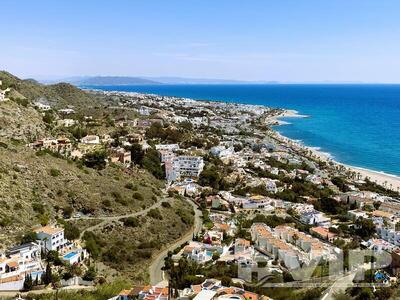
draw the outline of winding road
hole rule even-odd
[[[170,250],[171,252],[184,243],[192,240],[193,234],[197,234],[201,231],[202,227],[202,217],[201,219],[202,214],[195,203],[189,200],[187,200],[193,207],[195,212],[194,219],[194,224],[191,230],[179,239],[172,243],[168,245],[165,249],[158,253],[156,257],[153,260],[150,266],[149,265],[150,283],[152,285],[156,285],[160,282],[164,280],[164,272],[161,270],[164,264],[164,260]]]

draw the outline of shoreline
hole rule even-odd
[[[307,146],[301,142],[294,140],[282,135],[276,130],[272,129],[276,138],[281,139],[283,142],[295,147],[299,150],[308,152],[312,154],[312,156],[328,163],[332,163],[341,168],[345,168],[351,172],[362,175],[360,179],[364,180],[367,176],[369,180],[394,191],[400,191],[400,176],[386,173],[382,171],[378,171],[356,166],[349,165],[336,161],[330,153],[321,151],[319,147]],[[194,99],[185,97],[169,96],[165,96],[158,94],[143,93],[122,91],[112,91],[99,89],[95,90],[91,89],[87,89],[87,91],[120,93],[128,96],[139,95],[149,95],[194,101],[207,102],[220,102],[228,104],[235,104],[253,106],[265,106],[263,105],[231,102],[214,100],[198,99]],[[267,120],[266,125],[271,126],[289,125],[290,123],[279,118],[307,118],[311,116],[307,115],[301,115],[297,110],[281,108],[281,112],[278,114],[271,117]]]
[[[313,156],[319,159],[328,163],[332,163],[340,167],[340,166],[345,168],[359,175],[361,181],[367,178],[371,181],[376,183],[390,190],[396,191],[400,191],[400,176],[386,173],[382,171],[378,171],[366,168],[345,164],[335,160],[333,156],[329,153],[321,151],[320,148],[305,145],[301,142],[296,141],[285,136],[284,136],[275,130],[273,130],[277,136],[278,136],[286,142],[294,146],[300,150],[312,152]],[[299,115],[297,111],[293,110],[284,110],[282,114],[276,117],[276,119],[286,117],[292,118],[306,117],[310,116]],[[283,124],[278,121],[277,126],[291,124],[282,120]]]

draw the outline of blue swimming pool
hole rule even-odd
[[[68,260],[75,256],[76,254],[77,256],[77,252],[71,252],[67,254],[62,257],[67,260]]]

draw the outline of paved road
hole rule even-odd
[[[336,293],[345,291],[347,288],[352,286],[353,284],[353,280],[357,272],[353,272],[350,274],[340,278],[334,282],[334,283],[321,298],[321,300],[334,300],[334,294]]]
[[[191,230],[185,235],[168,246],[154,258],[149,268],[150,280],[151,285],[155,285],[164,280],[164,273],[161,269],[164,264],[164,260],[167,255],[169,251],[172,251],[184,243],[188,241],[192,240],[193,234],[197,234],[201,231],[202,227],[202,217],[201,219],[202,213],[198,208],[196,204],[189,200],[187,200],[193,207],[195,213],[194,220],[194,224]]]
[[[364,264],[353,271],[349,274],[342,277],[335,281],[333,285],[322,295],[321,300],[334,300],[334,294],[339,292],[343,292],[348,288],[353,286],[353,280],[356,274],[360,269],[364,269],[364,271],[368,270],[371,268],[370,264]]]
[[[115,216],[93,217],[86,217],[84,216],[79,218],[73,219],[76,220],[103,220],[103,221],[95,225],[89,227],[85,229],[81,232],[80,238],[82,238],[84,233],[87,231],[92,231],[103,227],[113,221],[117,221],[121,219],[131,217],[135,217],[143,215],[150,211],[152,209],[159,207],[163,201],[167,201],[169,200],[163,198],[149,207],[143,210],[133,213],[122,215]]]

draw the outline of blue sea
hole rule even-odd
[[[270,85],[161,85],[85,87],[106,90],[137,92],[190,98],[202,100],[215,100],[240,103],[264,105],[271,107],[283,108],[296,110],[301,114],[310,116],[307,118],[290,118],[284,119],[291,124],[275,127],[275,129],[283,135],[293,139],[302,141],[305,145],[318,148],[322,151],[330,154],[336,161],[355,166],[396,175],[400,175],[400,85],[365,85],[347,84],[343,85],[281,84]]]

